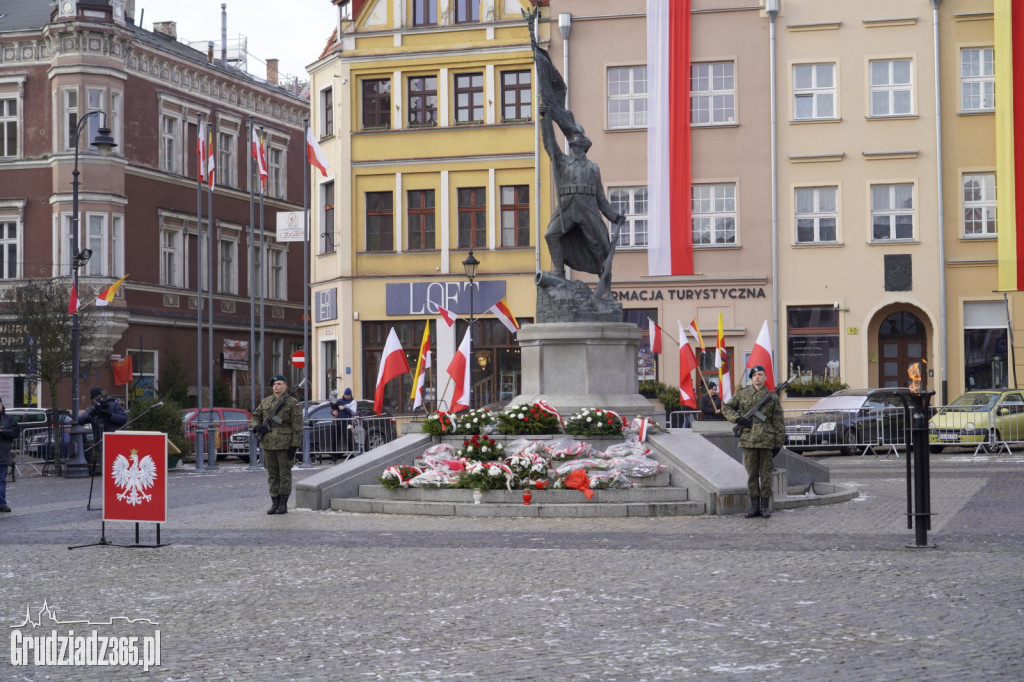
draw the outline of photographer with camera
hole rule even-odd
[[[87,409],[79,415],[78,420],[79,425],[91,425],[93,434],[92,456],[88,459],[94,464],[101,453],[103,438],[103,434],[116,431],[128,422],[128,414],[117,399],[107,396],[101,387],[95,386],[90,389],[91,403]]]

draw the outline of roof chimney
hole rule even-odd
[[[226,10],[227,6],[226,2],[221,4],[222,14],[221,43],[221,56],[222,66],[227,67],[227,12]]]
[[[266,80],[273,85],[279,85],[279,59],[268,59],[266,63],[267,67],[267,75]]]
[[[166,36],[173,40],[177,40],[176,21],[164,21],[162,22],[153,22],[153,28],[154,32]]]

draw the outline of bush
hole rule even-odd
[[[165,401],[161,407],[150,410],[150,406],[158,401],[150,398],[139,398],[132,403],[129,413],[129,421],[134,420],[131,426],[132,430],[161,432],[167,434],[168,438],[181,452],[181,458],[192,454],[192,445],[185,436],[182,426],[182,414],[179,405],[172,401]]]
[[[683,409],[680,399],[680,393],[677,387],[673,387],[663,386],[657,397],[667,411],[677,411]]]
[[[639,393],[646,398],[656,398],[667,388],[666,385],[655,380],[643,380],[639,382]]]
[[[838,378],[812,377],[811,381],[798,381],[791,384],[786,389],[788,397],[826,397],[838,391],[849,387]]]

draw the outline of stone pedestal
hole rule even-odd
[[[559,322],[525,325],[517,332],[521,350],[522,394],[511,400],[510,405],[546,400],[565,417],[587,406],[614,410],[627,420],[639,414],[658,418],[657,410],[638,391],[637,364],[637,350],[642,331],[634,324],[618,322]]]

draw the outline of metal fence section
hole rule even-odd
[[[224,457],[235,454],[248,456],[248,441],[249,423],[248,419],[242,418],[240,419],[231,419],[215,420],[209,423],[200,423],[195,420],[184,426],[184,435],[192,447],[194,455],[200,440],[205,441],[208,426],[213,435],[214,450],[218,458]],[[244,452],[236,452],[232,446],[232,436],[244,432],[246,442]]]
[[[979,452],[997,453],[1002,451],[1011,454],[1011,446],[1024,446],[1024,404],[1004,404],[997,407],[960,405],[940,406],[935,407],[929,423],[929,439],[932,452],[939,452],[948,447],[960,447],[973,448],[975,457]]]
[[[399,434],[400,430],[396,419],[389,417],[359,417],[352,419],[321,419],[307,420],[303,426],[308,433],[311,463],[320,463],[328,459],[332,462],[343,461],[395,439]],[[249,431],[247,423],[245,428],[234,431],[226,441],[226,453],[245,459],[249,458]]]
[[[690,428],[693,422],[702,419],[702,413],[698,410],[680,410],[669,413],[669,421],[668,428]]]
[[[864,455],[880,447],[885,448],[886,453],[899,456],[899,450],[907,446],[907,411],[899,406],[853,411],[784,410],[786,426],[786,447],[795,452],[837,450],[846,455]]]

